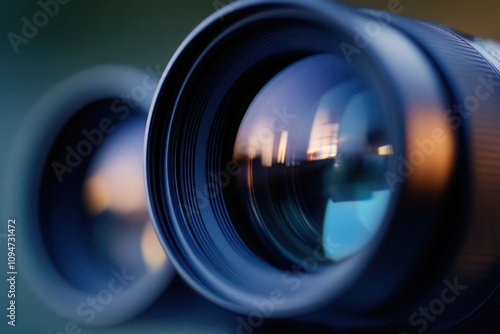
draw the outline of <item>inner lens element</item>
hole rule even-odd
[[[60,272],[72,285],[85,292],[92,292],[106,285],[112,272],[124,270],[138,278],[159,270],[167,265],[167,259],[157,239],[149,218],[144,187],[142,162],[144,133],[146,117],[139,113],[129,116],[123,120],[118,117],[107,119],[112,101],[104,100],[88,105],[75,115],[63,128],[52,148],[42,181],[40,211],[43,237],[52,260]]]
[[[117,265],[124,266],[135,272],[141,272],[162,267],[166,261],[166,257],[157,239],[149,217],[144,189],[142,161],[143,149],[144,121],[137,119],[121,125],[106,141],[94,157],[83,183],[82,199],[88,221],[89,235],[88,248],[95,250],[97,257],[104,258]]]
[[[393,146],[389,139],[387,121],[374,91],[363,77],[343,60],[329,54],[320,54],[305,58],[289,66],[277,74],[257,95],[244,115],[235,139],[233,158],[241,164],[243,172],[237,175],[230,187],[237,187],[230,194],[237,194],[236,204],[240,205],[252,227],[265,243],[292,261],[300,261],[306,257],[320,255],[328,262],[336,262],[347,258],[358,252],[370,242],[381,227],[390,199],[390,191],[384,176],[393,153]],[[249,222],[240,220],[235,223],[248,226]]]

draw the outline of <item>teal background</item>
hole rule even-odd
[[[16,187],[4,179],[9,151],[16,150],[15,137],[28,112],[39,98],[58,82],[81,70],[103,64],[125,64],[142,68],[159,66],[163,68],[184,38],[198,23],[216,10],[212,0],[167,0],[122,1],[74,0],[61,6],[58,14],[48,22],[28,44],[21,45],[18,55],[14,52],[7,37],[10,31],[21,35],[22,17],[31,18],[40,8],[36,1],[11,1],[1,0],[0,8],[0,188]],[[441,23],[474,35],[500,40],[500,2],[493,0],[472,1],[460,0],[400,0],[403,7],[402,15]],[[5,249],[5,243],[0,243],[1,252],[0,265],[0,333],[58,333],[64,330],[65,320],[56,315],[35,297],[28,286],[18,281],[18,326],[14,329],[6,325]],[[201,332],[202,328],[196,326],[195,316],[188,313],[184,315],[143,317],[118,326],[103,328],[84,328],[82,333],[164,333]],[[214,319],[215,326],[202,326],[204,332],[234,332],[237,324],[232,314],[217,313],[221,320]],[[388,0],[379,1],[351,0],[346,3],[387,10]],[[10,210],[2,205],[0,215],[3,234]]]

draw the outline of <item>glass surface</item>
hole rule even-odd
[[[85,212],[88,235],[88,249],[94,251],[95,257],[103,261],[108,261],[118,268],[124,267],[141,276],[147,271],[161,268],[166,263],[166,256],[156,236],[149,218],[144,187],[142,162],[143,150],[144,122],[137,120],[131,120],[117,128],[113,133],[108,136],[94,156],[84,182],[82,192],[82,199]]]
[[[382,224],[390,199],[390,191],[384,177],[384,173],[393,154],[393,147],[388,138],[386,120],[374,92],[367,84],[363,77],[343,60],[328,54],[320,54],[303,59],[289,66],[276,75],[257,95],[244,115],[235,140],[233,158],[241,164],[244,172],[238,175],[233,185],[237,187],[237,204],[242,206],[259,236],[278,248],[280,252],[296,263],[311,256],[326,258],[327,262],[343,260],[364,248],[373,238]]]

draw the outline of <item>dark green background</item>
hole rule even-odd
[[[127,64],[142,68],[159,65],[163,68],[184,37],[205,17],[216,10],[212,0],[193,0],[97,1],[73,0],[60,8],[60,12],[48,22],[28,44],[21,45],[18,55],[14,52],[6,35],[11,31],[19,34],[22,26],[21,18],[25,16],[29,18],[40,9],[36,1],[12,1],[2,0],[0,8],[0,174],[0,187],[10,186],[4,178],[8,152],[16,149],[16,143],[13,139],[30,109],[39,98],[58,82],[77,72],[97,65],[112,64]],[[402,15],[444,24],[473,35],[500,40],[500,2],[496,0],[473,1],[469,0],[400,0],[403,7]],[[18,326],[14,331],[8,327],[8,333],[56,333],[62,330],[66,321],[54,314],[33,296],[27,286],[18,286],[21,306],[18,310]],[[83,333],[137,333],[182,332],[182,327],[188,332],[189,315],[179,323],[172,319],[149,321],[133,321],[120,326],[101,329],[85,329]],[[0,333],[6,333],[4,279],[4,248],[2,243],[0,306]],[[389,0],[366,1],[362,0],[344,1],[359,6],[387,9]],[[9,217],[8,208],[2,207],[0,218],[3,224]],[[237,323],[233,321],[226,330],[234,332]],[[223,333],[223,329],[219,328],[214,332]],[[170,330],[164,331],[167,325]]]

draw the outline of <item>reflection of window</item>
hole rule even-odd
[[[274,138],[274,133],[272,132],[271,131],[268,140],[267,138],[265,143],[264,141],[261,146],[261,156],[262,162],[261,160],[262,165],[267,167],[271,167],[273,162],[273,158]]]
[[[393,149],[392,145],[385,145],[378,148],[378,155],[382,156],[389,155],[393,155]]]
[[[316,116],[311,133],[309,146],[307,152],[308,160],[321,160],[336,157],[338,152],[338,144],[339,124],[327,121],[319,123],[318,120],[322,120],[323,117]]]
[[[286,160],[286,153],[288,141],[288,131],[284,130],[285,131],[282,131],[278,148],[278,151],[277,162],[281,164],[284,164]]]

